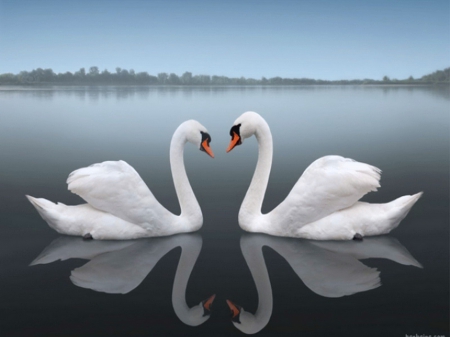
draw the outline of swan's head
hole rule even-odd
[[[255,112],[249,111],[244,113],[239,117],[235,121],[230,131],[230,135],[232,138],[226,152],[230,152],[233,148],[243,143],[244,139],[251,137],[252,135],[256,133],[258,128],[261,123],[265,123],[264,119],[258,114]]]
[[[207,321],[210,317],[212,304],[215,298],[215,294],[207,299],[201,302],[197,305],[189,309],[187,313],[182,317],[178,314],[179,319],[184,323],[191,326],[197,326],[202,324]]]
[[[180,125],[180,127],[184,132],[187,141],[197,146],[202,151],[206,152],[210,156],[214,159],[214,154],[210,147],[211,137],[206,129],[203,125],[198,122],[194,120],[188,120]]]
[[[258,322],[253,314],[247,312],[240,306],[234,303],[227,299],[227,303],[231,311],[231,319],[234,326],[238,329],[244,333],[249,334],[254,334],[258,332],[264,328],[267,324],[267,322]]]

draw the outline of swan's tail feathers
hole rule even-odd
[[[46,199],[42,198],[35,198],[31,196],[27,195],[26,196],[27,198],[30,202],[36,209],[41,216],[46,220],[46,219],[49,215],[49,211],[53,209],[58,206],[56,204]]]
[[[419,192],[419,193],[412,195],[403,196],[391,202],[391,204],[399,209],[403,215],[403,216],[402,220],[408,213],[412,207],[420,198],[423,194],[423,192]]]
[[[26,194],[27,198],[30,202],[36,209],[41,216],[48,224],[51,228],[55,229],[58,233],[66,234],[58,224],[61,222],[61,209],[68,207],[62,203],[56,204],[46,199],[42,198],[35,198]]]
[[[392,201],[386,205],[388,208],[388,216],[390,224],[387,229],[385,233],[389,233],[392,229],[396,228],[399,224],[406,216],[409,212],[413,206],[420,198],[423,194],[423,191],[413,195],[406,195]]]

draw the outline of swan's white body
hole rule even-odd
[[[198,230],[202,226],[203,220],[202,212],[193,192],[186,174],[183,158],[184,146],[188,141],[198,145],[202,144],[202,134],[207,134],[206,128],[194,120],[183,122],[178,128],[173,135],[170,147],[170,161],[173,179],[181,210],[181,214],[177,216],[160,204],[136,171],[124,161],[109,161],[76,170],[70,174],[67,180],[69,190],[86,200],[87,204],[72,206],[67,206],[61,203],[56,204],[45,199],[26,196],[50,227],[63,234],[79,236],[89,234],[95,239],[113,240],[118,239],[131,239],[145,237],[163,236]]]
[[[181,247],[181,254],[174,280],[172,292],[172,303],[175,313],[182,322],[188,325],[195,326],[202,324],[208,319],[210,315],[204,315],[203,302],[191,308],[186,303],[186,291],[189,278],[201,250],[202,244],[201,236],[194,234],[182,234],[169,237],[127,241],[99,241],[87,242],[78,238],[68,237],[62,237],[53,241],[30,265],[45,264],[60,260],[64,260],[72,258],[79,258],[91,260],[82,266],[73,270],[70,277],[71,281],[77,286],[100,292],[115,294],[126,294],[136,288],[152,270],[161,258],[176,247]]]
[[[261,116],[254,112],[246,112],[236,120],[233,129],[239,127],[239,142],[253,135],[257,138],[259,149],[258,162],[249,188],[244,199],[239,212],[239,225],[245,230],[251,232],[259,232],[272,235],[304,238],[320,240],[350,240],[358,233],[363,236],[386,234],[396,227],[423,193],[408,196],[404,196],[386,204],[371,204],[358,201],[363,195],[380,187],[379,182],[381,170],[373,166],[338,156],[326,156],[318,159],[309,166],[294,186],[285,200],[269,213],[261,214],[261,208],[267,186],[271,168],[273,151],[272,137],[269,126]],[[237,144],[237,134],[233,137],[228,152]]]
[[[368,267],[359,261],[360,259],[375,258],[382,258],[391,260],[400,264],[422,268],[421,264],[394,238],[385,236],[367,239],[362,242],[333,242],[298,240],[255,234],[247,234],[241,238],[241,250],[254,280],[258,295],[258,305],[255,315],[240,308],[239,319],[240,323],[232,322],[242,332],[249,334],[257,333],[267,325],[271,317],[273,304],[272,290],[269,277],[262,250],[264,246],[270,247],[283,257],[289,264],[297,275],[309,289],[320,296],[336,298],[370,290],[381,286],[379,271],[375,268]]]

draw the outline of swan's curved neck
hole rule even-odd
[[[180,205],[181,211],[180,218],[188,220],[185,221],[186,225],[191,227],[186,231],[191,231],[200,228],[202,221],[202,214],[201,209],[195,196],[186,173],[184,162],[184,147],[187,141],[186,134],[182,125],[175,132],[172,138],[170,148],[170,162],[173,180],[175,188]]]
[[[258,144],[258,159],[255,171],[250,185],[242,204],[239,214],[239,221],[243,229],[254,231],[255,229],[248,228],[256,221],[255,216],[257,217],[261,215],[261,210],[264,197],[267,187],[272,163],[273,149],[272,135],[268,125],[264,119],[260,118],[256,123],[255,134]]]
[[[198,236],[190,236],[188,237],[181,237],[180,245],[182,250],[174,281],[172,293],[172,303],[175,313],[182,322],[188,325],[195,326],[204,322],[208,318],[198,317],[190,313],[191,310],[186,303],[186,291],[189,278],[201,250],[202,244],[202,239]]]
[[[259,331],[267,325],[271,317],[273,306],[273,301],[272,290],[268,272],[264,259],[262,250],[263,246],[262,242],[258,241],[258,237],[243,237],[241,240],[241,250],[254,280],[258,295],[258,306],[254,316],[254,321],[246,328],[252,330],[246,333],[255,333]]]

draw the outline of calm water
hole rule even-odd
[[[2,88],[0,92],[0,293],[0,335],[5,336],[220,336],[244,335],[231,322],[227,299],[241,306],[252,315],[258,310],[252,326],[262,336],[366,336],[449,335],[449,142],[450,96],[448,88],[354,87],[218,88]],[[257,145],[254,137],[226,155],[230,128],[237,117],[246,110],[255,110],[268,121],[274,137],[274,160],[263,211],[269,211],[283,200],[305,168],[314,160],[323,155],[338,154],[377,166],[383,170],[380,190],[365,197],[368,202],[386,202],[403,195],[425,191],[424,195],[396,230],[387,236],[368,238],[361,242],[318,242],[245,233],[238,227],[237,214],[253,173],[257,157]],[[169,145],[172,134],[179,124],[188,119],[196,119],[208,128],[216,158],[210,158],[190,144],[186,146],[185,161],[189,178],[204,213],[204,227],[195,234],[131,241],[102,242],[62,236],[51,230],[25,198],[25,194],[70,204],[82,203],[81,199],[67,191],[65,179],[75,169],[106,160],[125,160],[139,172],[158,200],[171,211],[180,212],[169,168]],[[198,303],[216,294],[209,319],[196,312]]]

